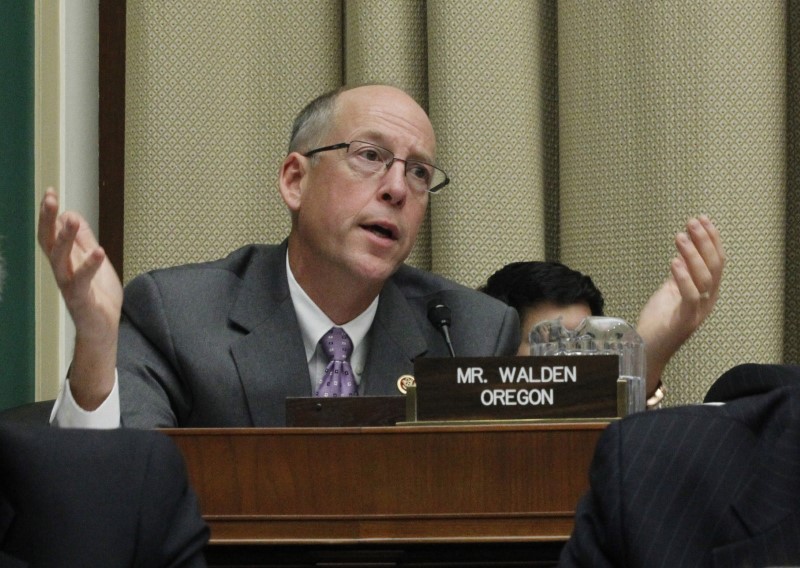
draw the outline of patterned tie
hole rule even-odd
[[[353,348],[352,341],[343,329],[338,327],[333,327],[320,339],[320,343],[329,360],[327,367],[317,389],[316,396],[326,397],[349,396],[357,395],[357,386],[355,382],[352,368],[349,359]]]

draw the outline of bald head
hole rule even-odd
[[[435,137],[432,125],[426,112],[413,98],[399,88],[385,85],[365,85],[342,91],[337,98],[333,123],[336,128],[344,127],[343,134],[348,138],[346,125],[362,121],[362,117],[369,117],[378,121],[385,132],[402,131],[412,134],[420,146],[427,148],[427,155],[417,157],[433,164],[435,156]],[[362,133],[359,138],[363,139]]]
[[[293,125],[288,152],[304,152],[321,145],[336,123],[340,121],[341,108],[350,108],[380,103],[390,105],[397,103],[409,114],[408,120],[427,124],[431,131],[426,136],[435,148],[435,140],[432,127],[425,111],[413,98],[400,89],[387,85],[373,84],[375,85],[344,86],[324,94],[311,101],[297,116]]]

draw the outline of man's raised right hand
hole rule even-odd
[[[118,334],[123,294],[121,283],[114,269],[86,221],[76,212],[58,213],[58,196],[50,187],[42,200],[38,226],[38,243],[49,261],[58,286],[76,328],[76,346],[70,372],[70,387],[75,401],[85,410],[93,410],[102,403],[114,386]]]

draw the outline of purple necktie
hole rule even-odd
[[[329,360],[323,376],[317,389],[316,396],[326,397],[349,396],[357,395],[357,386],[355,382],[352,368],[349,359],[353,348],[352,341],[343,329],[338,327],[332,327],[320,340],[320,344]]]

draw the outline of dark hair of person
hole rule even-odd
[[[604,301],[603,296],[590,277],[557,262],[533,261],[522,261],[508,264],[495,272],[479,290],[504,302],[513,307],[520,313],[525,309],[535,306],[543,302],[551,302],[562,307],[582,302],[587,303],[593,316],[603,315]]]

